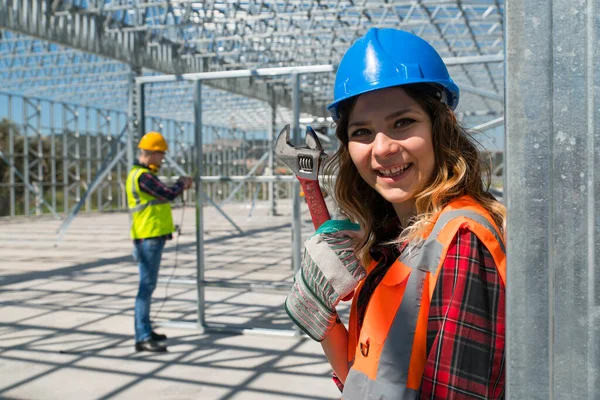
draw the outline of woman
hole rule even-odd
[[[503,240],[505,208],[489,194],[483,182],[484,169],[477,149],[469,135],[457,122],[453,111],[459,100],[459,88],[453,83],[441,58],[429,44],[414,35],[399,30],[374,28],[352,45],[342,59],[336,77],[334,101],[328,108],[337,124],[336,133],[341,147],[328,165],[329,173],[336,174],[335,196],[343,213],[358,224],[360,231],[355,231],[338,221],[329,221],[306,242],[302,268],[286,301],[286,309],[296,324],[321,343],[335,373],[339,376],[344,399],[498,399],[504,396],[505,256]],[[354,293],[348,330],[338,319],[334,306],[349,293]]]

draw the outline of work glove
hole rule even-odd
[[[313,339],[319,342],[326,337],[335,324],[338,317],[335,308],[340,301],[354,291],[359,282],[366,276],[366,271],[356,256],[352,244],[352,239],[358,234],[359,226],[346,220],[327,220],[304,244],[304,251],[300,269],[295,276],[293,286],[285,301],[285,307],[286,311],[295,324]]]

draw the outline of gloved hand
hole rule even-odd
[[[324,339],[335,324],[338,317],[335,308],[341,299],[345,297],[355,289],[358,284],[366,275],[365,270],[356,256],[352,244],[352,239],[357,233],[359,226],[346,220],[328,220],[305,242],[301,268],[296,274],[293,286],[285,301],[285,307],[286,311],[295,324],[313,339],[320,342]]]

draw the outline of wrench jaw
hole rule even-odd
[[[323,160],[326,156],[321,145],[319,140],[311,126],[307,127],[307,132],[305,140],[306,147],[294,147],[290,142],[290,126],[286,125],[280,133],[276,141],[275,152],[281,161],[285,163],[294,173],[297,177],[310,180],[318,181],[318,174]]]
[[[290,142],[290,128],[288,124],[280,133],[276,141],[275,148],[275,152],[281,161],[285,163],[294,173],[300,182],[305,194],[306,202],[309,208],[315,230],[326,221],[331,219],[319,184],[318,177],[319,169],[324,158],[325,154],[316,134],[311,127],[307,127],[307,132],[305,140],[306,147],[294,147]]]
[[[316,133],[311,126],[307,126],[307,130],[305,138],[306,147],[310,149],[316,150],[320,150],[322,151],[323,149],[317,136]]]

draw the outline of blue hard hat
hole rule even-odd
[[[441,100],[454,110],[458,104],[459,98],[459,88],[452,80],[441,57],[429,43],[417,36],[401,30],[385,28],[371,28],[364,36],[360,38],[347,50],[338,67],[334,88],[334,100],[327,108],[336,122],[339,118],[338,110],[340,102],[364,93],[376,90],[395,86],[424,83],[436,85],[444,89],[442,95]]]

